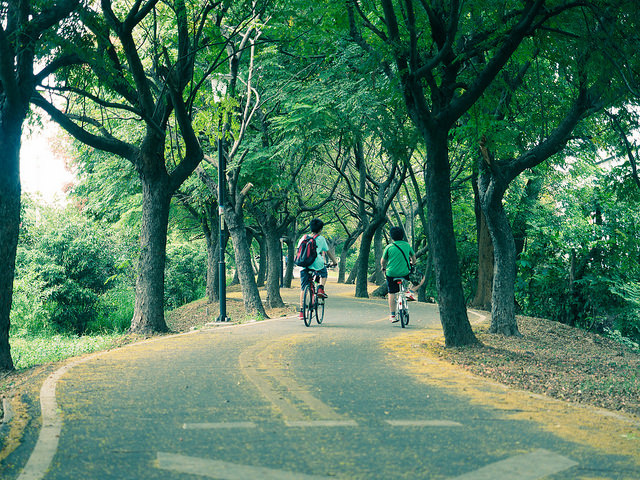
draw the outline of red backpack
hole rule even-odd
[[[299,246],[294,259],[294,263],[299,266],[305,268],[309,266],[314,262],[317,257],[317,250],[315,238],[320,234],[315,234],[317,235],[311,236],[307,235],[301,242]]]

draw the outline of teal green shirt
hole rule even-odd
[[[383,252],[383,258],[387,260],[386,275],[390,277],[403,277],[409,274],[410,268],[408,264],[411,260],[411,257],[415,255],[415,253],[409,243],[403,240],[399,241],[396,241],[388,245]],[[403,253],[399,250],[401,249]]]
[[[325,266],[325,262],[324,257],[321,253],[328,251],[328,245],[325,238],[321,235],[318,235],[315,239],[317,255],[315,261],[307,268],[315,270],[321,270]],[[315,234],[311,233],[301,237],[298,242],[296,249],[297,249],[304,239],[308,237],[314,236]]]

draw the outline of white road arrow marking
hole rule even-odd
[[[176,472],[197,475],[204,477],[222,480],[243,480],[250,479],[273,480],[335,480],[335,477],[331,477],[301,474],[301,473],[275,469],[264,467],[235,464],[223,461],[206,459],[162,452],[158,452],[157,459],[157,464],[160,469],[169,470]]]
[[[516,456],[488,465],[477,470],[451,479],[452,480],[537,480],[570,468],[578,464],[572,460],[544,449],[540,449],[531,453]]]

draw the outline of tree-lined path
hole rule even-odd
[[[542,429],[535,421],[508,420],[496,410],[479,406],[408,372],[402,360],[387,348],[386,343],[419,330],[440,328],[436,305],[413,304],[409,331],[388,323],[385,300],[357,300],[346,288],[331,284],[324,324],[307,328],[296,318],[277,319],[156,339],[98,355],[74,366],[58,378],[55,393],[61,427],[58,441],[50,442],[49,450],[39,445],[30,459],[32,469],[5,478],[84,479],[329,479],[485,479],[638,478],[640,469],[622,457],[614,457],[565,440]],[[37,473],[38,455],[54,454],[50,467],[43,475]],[[24,439],[21,454],[34,448],[36,437]],[[298,290],[292,289],[285,293],[293,300]]]

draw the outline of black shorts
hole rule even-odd
[[[392,277],[386,276],[387,285],[388,289],[388,293],[393,294],[398,293],[400,288],[398,282],[393,279],[396,278],[404,278],[406,279],[408,277]]]
[[[300,272],[301,290],[305,290],[305,288],[309,285],[312,275],[318,274],[322,278],[327,278],[328,274],[326,266],[321,269],[316,271],[317,270],[311,270],[307,268],[303,268]]]

